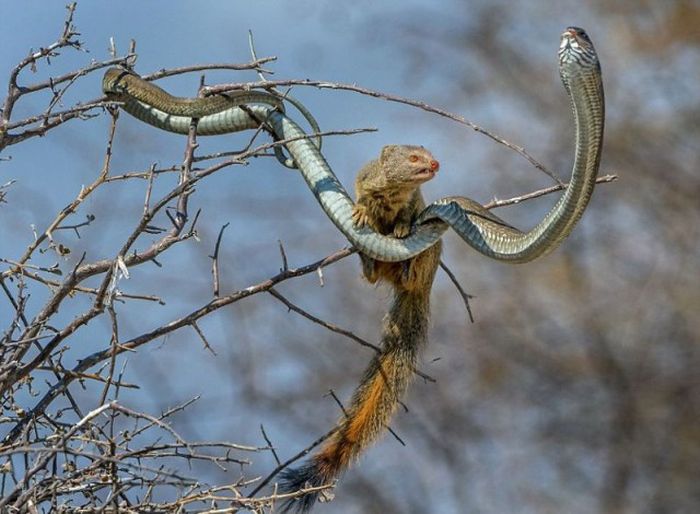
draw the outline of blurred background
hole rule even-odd
[[[377,513],[691,513],[700,511],[700,260],[700,1],[655,1],[404,1],[299,2],[150,2],[123,8],[79,1],[75,23],[90,54],[67,52],[37,70],[37,80],[107,58],[110,36],[122,52],[135,39],[139,73],[198,63],[248,62],[247,30],[253,30],[259,56],[277,55],[272,78],[308,78],[351,83],[416,99],[453,111],[523,147],[566,179],[573,159],[573,122],[555,61],[560,32],[570,24],[584,27],[596,45],[603,69],[607,106],[607,123],[601,173],[618,173],[620,180],[597,188],[590,207],[570,238],[553,254],[524,266],[503,265],[481,257],[454,236],[446,236],[444,259],[471,295],[475,322],[470,323],[460,296],[442,271],[434,284],[430,341],[420,367],[438,382],[416,381],[392,425],[406,445],[387,435],[340,481],[333,504],[318,506],[318,512]],[[206,351],[194,333],[185,329],[126,356],[125,380],[142,385],[140,390],[122,390],[121,402],[156,414],[200,394],[202,398],[173,419],[173,428],[191,440],[223,440],[262,446],[261,423],[284,461],[332,427],[341,412],[327,391],[347,402],[372,352],[314,324],[263,293],[212,314],[200,324],[217,355]],[[181,315],[211,298],[210,259],[219,229],[228,222],[221,249],[222,293],[245,288],[280,271],[279,239],[293,267],[310,263],[345,245],[300,178],[271,159],[258,159],[200,182],[190,208],[202,208],[198,242],[192,240],[165,254],[160,266],[138,266],[120,286],[125,293],[162,295],[167,305],[133,303],[117,306],[124,340]],[[292,91],[317,117],[323,129],[378,128],[378,133],[325,138],[324,154],[349,191],[357,170],[387,143],[423,144],[441,161],[441,174],[423,188],[427,201],[458,193],[486,203],[550,185],[552,181],[515,153],[462,126],[415,109],[345,92],[297,88]],[[101,169],[109,120],[103,117],[66,124],[46,135],[6,149],[0,157],[0,184],[16,179],[0,209],[0,249],[6,258],[17,258],[33,239],[32,225],[41,231]],[[315,274],[282,284],[278,291],[315,315],[376,343],[389,292],[362,282],[357,256],[325,268],[323,288]],[[144,183],[115,183],[101,189],[75,217],[93,214],[97,220],[78,237],[66,230],[55,237],[73,251],[59,266],[68,271],[84,250],[89,260],[113,256],[142,213]],[[62,3],[19,3],[2,0],[0,72],[5,84],[11,69],[33,48],[48,44],[60,34],[65,13]],[[114,173],[180,163],[186,143],[182,137],[161,133],[122,114],[114,150]],[[249,467],[222,472],[211,466],[197,469],[203,482],[221,484],[269,473],[276,465],[271,455],[262,452]],[[554,195],[497,211],[500,216],[527,230],[557,201]],[[78,341],[86,354],[109,346],[109,320],[86,326]],[[241,148],[247,135],[200,139],[202,153]],[[66,101],[100,96],[100,73],[80,79]],[[176,95],[196,94],[198,74],[158,82]],[[207,83],[258,79],[253,72],[207,72]],[[42,99],[29,96],[14,116],[42,111]],[[6,327],[13,312],[0,302],[0,325]],[[45,293],[38,288],[29,305],[38,308]],[[66,311],[56,320],[70,320],[75,311]]]

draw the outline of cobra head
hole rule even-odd
[[[128,88],[125,80],[124,79],[133,74],[127,70],[120,68],[114,67],[107,70],[103,77],[102,86],[103,92],[107,94],[113,94],[128,93]]]
[[[588,35],[584,29],[572,26],[566,29],[561,35],[561,41],[558,55],[561,68],[565,68],[572,64],[579,64],[583,69],[590,68],[599,69],[599,64],[597,54],[593,45]]]

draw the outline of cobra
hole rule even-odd
[[[450,226],[464,241],[479,252],[496,260],[517,263],[528,262],[553,250],[569,235],[587,207],[595,186],[601,157],[604,123],[604,97],[601,69],[594,46],[584,29],[569,26],[562,34],[558,55],[561,80],[570,98],[575,124],[575,151],[570,183],[559,200],[537,225],[527,232],[519,230],[493,214],[475,200],[457,196],[443,198],[428,205],[418,218],[409,236],[402,239],[381,235],[366,227],[360,229],[354,228],[351,216],[353,203],[317,146],[294,121],[281,110],[279,98],[271,100],[268,93],[246,92],[234,95],[234,101],[221,102],[221,98],[177,99],[156,86],[131,73],[122,76],[121,81],[115,81],[116,72],[108,70],[103,81],[103,90],[110,97],[123,102],[123,108],[133,116],[155,127],[175,133],[187,133],[193,117],[198,119],[197,135],[209,135],[235,132],[257,128],[263,119],[278,139],[286,141],[285,145],[310,189],[329,218],[358,250],[375,259],[392,262],[407,260],[436,243]]]

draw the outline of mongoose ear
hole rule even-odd
[[[383,147],[381,153],[380,157],[380,161],[385,161],[391,158],[392,156],[397,150],[399,148],[398,145],[388,145]]]

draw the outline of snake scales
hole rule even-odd
[[[116,69],[108,69],[103,80],[103,90],[110,98],[123,103],[123,108],[135,117],[160,129],[178,133],[187,133],[193,117],[198,119],[197,135],[209,135],[233,132],[257,128],[263,120],[279,140],[290,140],[285,145],[308,185],[328,216],[353,245],[368,256],[385,261],[401,261],[414,256],[436,243],[448,227],[452,227],[466,242],[481,253],[497,260],[519,263],[532,260],[554,249],[571,231],[583,213],[593,192],[600,162],[604,122],[604,98],[600,67],[595,49],[584,30],[571,26],[563,32],[558,55],[560,75],[564,86],[570,97],[576,127],[574,164],[570,183],[557,203],[534,228],[527,232],[520,231],[491,213],[476,201],[462,197],[447,197],[430,204],[421,214],[408,237],[400,239],[378,234],[367,227],[354,228],[351,216],[353,203],[329,166],[317,145],[310,141],[302,129],[281,111],[281,98],[271,93],[248,91],[197,99],[176,98],[132,73]]]

